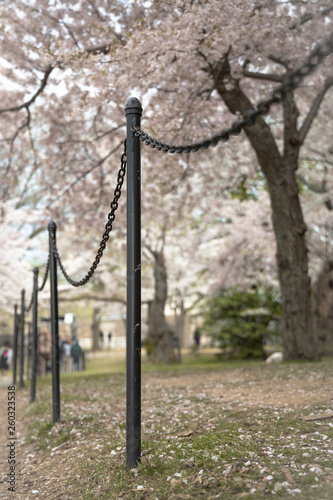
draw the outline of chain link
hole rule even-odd
[[[44,288],[47,281],[48,276],[49,272],[49,254],[46,265],[45,272],[43,279],[42,285],[38,288],[38,291],[42,291]]]
[[[54,237],[52,238],[53,250],[55,256],[63,275],[68,283],[75,287],[83,286],[88,282],[94,273],[103,255],[109,235],[112,230],[112,225],[115,219],[115,213],[118,207],[118,202],[120,197],[126,171],[127,162],[126,139],[124,145],[124,152],[121,157],[121,166],[118,173],[117,181],[117,185],[114,192],[114,197],[110,205],[111,209],[107,217],[108,220],[105,226],[105,231],[103,234],[101,242],[94,261],[91,266],[87,274],[80,280],[76,281],[71,278],[66,271],[62,262]]]
[[[273,90],[270,98],[259,102],[255,109],[250,109],[243,114],[243,118],[234,122],[231,127],[223,129],[220,133],[195,143],[184,145],[171,145],[158,140],[145,133],[139,126],[133,126],[132,130],[139,139],[147,145],[154,149],[160,151],[179,154],[184,153],[195,152],[206,149],[211,146],[215,146],[222,141],[227,142],[232,135],[238,136],[244,127],[251,127],[259,116],[264,116],[268,114],[272,105],[281,103],[285,93],[298,87],[304,78],[314,71],[323,60],[333,52],[333,31],[329,38],[320,44],[319,43],[310,54],[302,65],[289,74],[287,79]]]
[[[34,294],[32,293],[31,299],[28,307],[25,307],[25,311],[27,314],[30,310],[32,306],[33,302],[33,296]]]
[[[41,287],[38,288],[38,291],[42,291],[44,288],[48,277],[49,269],[49,255],[47,260],[45,272],[43,280]],[[28,313],[31,309],[33,304],[34,292],[32,292],[31,300],[30,301],[29,306],[25,308],[25,312]]]

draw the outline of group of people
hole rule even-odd
[[[84,353],[79,343],[79,339],[76,337],[71,341],[67,339],[59,341],[59,350],[60,368],[62,372],[67,373],[73,370],[78,371],[84,367]],[[51,332],[47,330],[42,330],[39,335],[38,344],[37,371],[38,375],[42,376],[51,371],[52,351],[52,347]],[[7,374],[10,367],[13,355],[13,351],[8,341],[6,341],[0,351],[0,366],[1,376],[5,377]],[[31,367],[32,359],[32,342],[30,342],[28,348],[28,358]]]
[[[75,337],[72,341],[68,339],[59,339],[59,359],[61,371],[65,373],[71,372],[74,367],[74,371],[79,371],[83,364],[81,360],[82,360],[84,354],[77,337]],[[51,333],[52,332],[45,330],[40,333],[38,351],[38,374],[43,375],[51,370],[52,346]]]
[[[104,334],[101,330],[99,333],[99,345],[100,349],[103,349],[104,347]],[[110,349],[111,348],[112,334],[110,331],[107,336],[108,342],[108,349]]]
[[[60,368],[64,373],[68,373],[71,369],[71,359],[73,363],[74,371],[79,371],[83,364],[82,362],[84,354],[82,349],[79,343],[79,340],[76,336],[71,342],[67,339],[59,341],[60,366]]]

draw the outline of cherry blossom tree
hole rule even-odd
[[[20,307],[20,296],[22,288],[26,290],[26,300],[29,301],[32,293],[33,280],[32,275],[32,267],[29,263],[29,258],[28,254],[29,250],[33,249],[34,245],[27,245],[26,238],[22,231],[16,230],[22,224],[22,220],[19,216],[18,211],[13,208],[14,203],[6,202],[8,203],[1,203],[1,209],[0,254],[0,288],[2,292],[0,295],[0,311],[13,312],[13,305],[16,304]]]
[[[4,28],[0,36],[2,77],[1,103],[1,164],[6,186],[2,196],[10,198],[15,191],[15,179],[25,177],[30,187],[35,182],[39,187],[38,208],[61,224],[74,223],[82,234],[103,219],[112,181],[116,175],[115,159],[121,154],[124,132],[124,104],[131,94],[137,95],[144,104],[143,126],[150,133],[171,142],[188,142],[214,134],[251,109],[263,95],[269,96],[273,86],[285,80],[293,69],[302,62],[314,45],[332,31],[332,6],[324,0],[302,2],[267,0],[258,3],[209,0],[205,2],[190,0],[124,3],[101,0],[39,1],[14,1],[0,9]],[[300,201],[298,174],[308,183],[306,161],[299,162],[318,144],[320,154],[328,152],[330,140],[326,124],[330,114],[327,98],[333,82],[329,57],[297,90],[285,92],[280,107],[271,110],[266,118],[259,117],[253,127],[245,126],[245,136],[232,139],[229,144],[197,154],[196,158],[169,158],[154,151],[143,151],[146,163],[151,169],[146,175],[161,193],[176,191],[175,186],[202,173],[196,197],[210,199],[212,182],[216,192],[223,176],[238,177],[243,163],[250,172],[260,170],[266,181],[271,207],[272,225],[276,241],[277,266],[282,298],[284,318],[283,334],[284,354],[287,359],[317,359],[316,338],[310,304],[310,284],[305,221]],[[147,197],[146,206],[147,214],[152,203]]]
[[[143,30],[127,44],[126,51],[140,53],[143,70],[139,76],[140,84],[145,77],[157,92],[150,103],[157,111],[149,117],[149,130],[159,136],[163,134],[177,141],[206,135],[221,124],[221,120],[227,120],[225,110],[236,116],[252,109],[264,90],[269,91],[265,82],[276,84],[285,80],[293,68],[298,65],[316,42],[332,31],[332,7],[323,2],[303,3],[270,1],[257,5],[241,2],[177,2],[177,8],[164,2],[158,3],[154,11],[155,18],[149,17]],[[328,60],[307,83],[308,88],[285,92],[280,110],[270,113],[267,119],[259,118],[252,127],[245,126],[245,132],[267,182],[272,211],[272,219],[277,247],[276,253],[284,316],[283,335],[284,354],[286,359],[318,359],[317,343],[311,310],[311,299],[306,238],[306,226],[301,207],[296,174],[299,164],[299,154],[326,95],[333,83]],[[167,120],[161,124],[161,109]],[[161,105],[161,94],[163,94],[163,109]]]

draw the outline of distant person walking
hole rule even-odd
[[[2,376],[6,376],[8,372],[12,357],[12,350],[10,346],[9,342],[5,342],[3,347],[1,348],[0,353],[0,366],[1,374]]]
[[[195,350],[198,351],[199,351],[200,345],[200,340],[201,336],[200,331],[198,327],[197,326],[194,332],[194,338]]]
[[[100,349],[103,349],[104,345],[104,335],[102,331],[100,331],[99,334],[99,341]]]
[[[71,347],[71,354],[73,358],[74,369],[75,371],[79,371],[80,367],[80,358],[83,354],[83,352],[81,346],[79,345],[79,341],[77,337],[73,340]]]
[[[71,352],[71,345],[67,339],[66,339],[63,346],[64,352],[64,360],[63,367],[64,373],[68,373],[70,370]]]
[[[109,332],[108,335],[108,349],[111,349],[112,333],[113,332]]]

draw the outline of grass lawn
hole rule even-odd
[[[85,372],[61,375],[61,422],[52,426],[51,376],[38,379],[37,401],[30,405],[28,386],[19,392],[20,405],[19,422],[24,441],[20,449],[23,464],[17,498],[149,499],[224,498],[262,499],[272,495],[276,498],[333,499],[333,431],[332,404],[333,364],[331,359],[317,363],[285,363],[271,366],[261,362],[218,362],[213,354],[185,355],[182,365],[157,366],[142,363],[142,461],[136,468],[129,471],[125,468],[126,437],[125,406],[125,362],[123,357],[116,359],[107,353],[103,356],[91,358]],[[312,414],[314,419],[308,422],[300,417]]]

